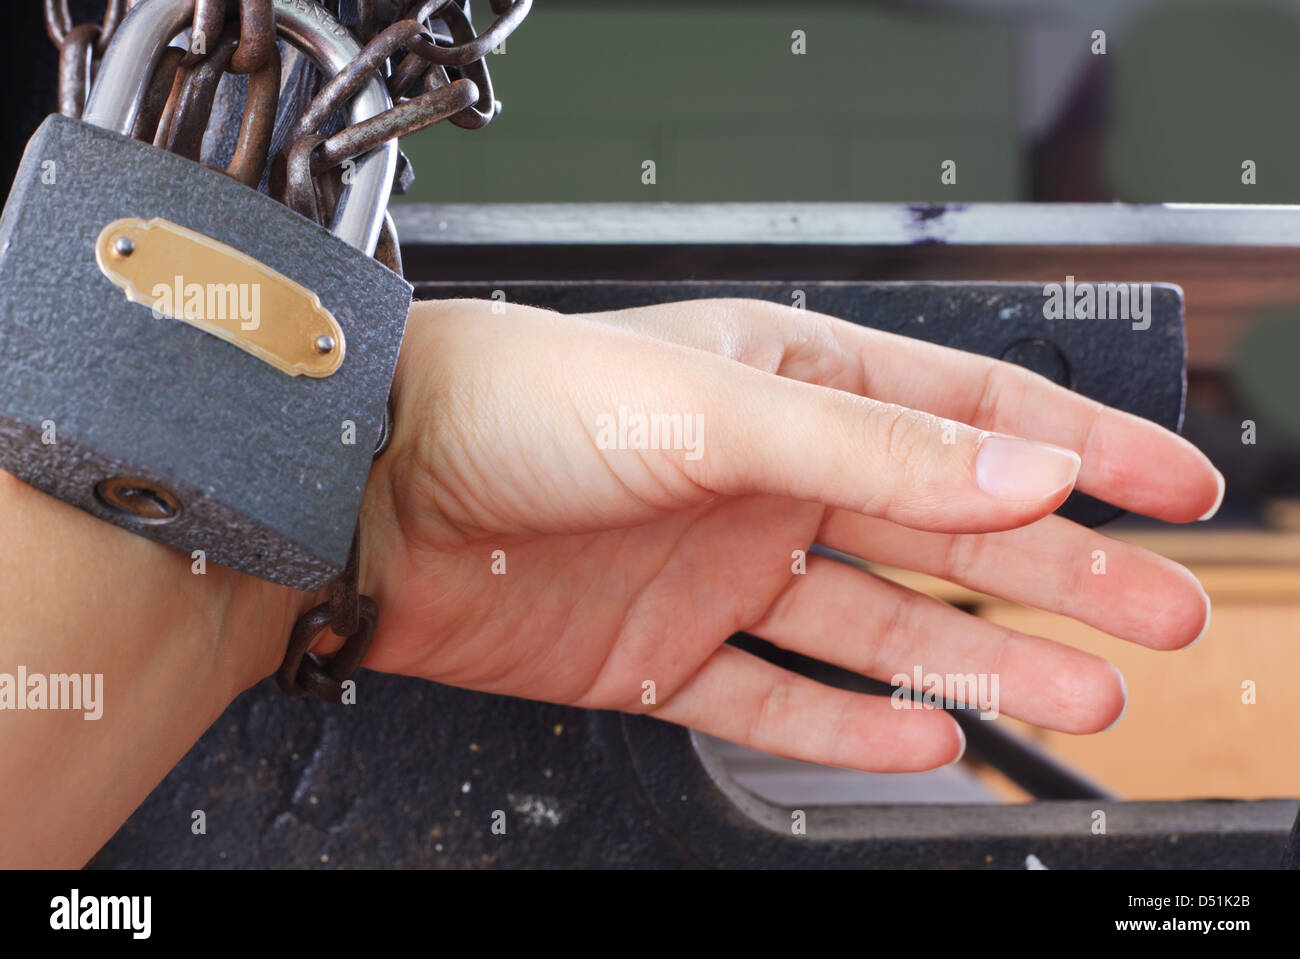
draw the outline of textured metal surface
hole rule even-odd
[[[564,867],[568,866],[887,867],[1022,868],[1030,852],[1050,867],[1277,867],[1296,808],[1294,801],[1150,803],[1047,801],[1024,805],[936,805],[806,806],[808,835],[791,834],[791,809],[755,799],[713,779],[685,730],[648,718],[587,711],[465,691],[408,678],[361,673],[355,706],[287,700],[268,681],[242,696],[97,855],[92,867]],[[1107,811],[1107,835],[1092,834],[1093,809]],[[191,834],[192,812],[206,814],[207,834]],[[496,811],[505,813],[505,835],[492,833]]]
[[[420,298],[492,298],[494,289],[504,292],[507,300],[569,313],[591,312],[709,297],[745,297],[791,305],[801,290],[805,307],[873,328],[1000,358],[1022,365],[1098,401],[1149,419],[1177,432],[1181,425],[1186,391],[1184,368],[1186,355],[1181,292],[1174,286],[1151,284],[1150,329],[1136,330],[1124,319],[1045,319],[1043,285],[987,283],[868,283],[829,281],[742,283],[708,281],[623,283],[598,281],[547,282],[501,282],[490,284],[416,282]],[[1082,524],[1097,525],[1117,517],[1121,511],[1082,493],[1073,493],[1058,512]]]
[[[403,332],[411,287],[391,272],[326,231],[223,175],[114,133],[61,117],[50,117],[30,142],[0,227],[0,467],[98,516],[117,521],[93,496],[95,484],[108,476],[130,475],[161,484],[180,498],[184,513],[168,525],[130,529],[186,551],[204,549],[208,560],[301,588],[318,587],[344,567]],[[104,224],[123,216],[163,217],[244,251],[318,294],[347,332],[350,354],[340,371],[327,379],[290,378],[222,341],[128,301],[95,266],[93,241]],[[41,444],[41,423],[56,423],[57,444]],[[56,161],[56,184],[41,183],[42,162]],[[343,444],[344,420],[355,422],[356,445]]]

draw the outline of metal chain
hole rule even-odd
[[[58,108],[60,113],[79,118],[89,91],[95,65],[104,52],[125,12],[126,0],[108,0],[101,21],[73,24],[67,0],[44,0],[44,18],[47,33],[59,51],[58,84]]]
[[[472,130],[484,126],[499,114],[485,57],[503,43],[530,11],[533,0],[490,0],[496,19],[481,36],[473,30],[468,0],[420,0],[382,4],[377,0],[354,0],[357,32],[366,45],[352,63],[324,85],[298,119],[287,143],[276,158],[263,157],[271,142],[280,85],[280,70],[271,0],[235,0],[233,10],[227,0],[197,0],[189,49],[179,53],[170,48],[153,75],[132,135],[197,160],[217,87],[224,73],[252,74],[236,157],[227,172],[251,186],[257,184],[268,161],[273,164],[272,196],[284,202],[287,195],[302,197],[308,186],[287,183],[288,161],[295,151],[307,150],[309,162],[293,165],[296,177],[311,176],[312,189],[321,190],[323,176],[391,139],[409,136],[443,120]],[[102,23],[72,26],[66,0],[45,0],[46,30],[60,49],[60,112],[79,117],[96,63],[125,12],[137,0],[108,0]],[[378,115],[346,127],[307,148],[302,138],[313,134],[378,70],[387,79],[394,106]],[[325,6],[337,15],[340,0],[327,0]],[[237,13],[238,25],[226,22]],[[303,213],[310,204],[295,205]]]
[[[533,0],[491,0],[496,19],[481,36],[475,34],[470,17],[468,0],[425,0],[394,5],[392,21],[386,24],[374,0],[356,0],[359,22],[370,35],[362,50],[349,66],[323,85],[296,122],[284,151],[276,158],[274,195],[283,200],[287,195],[303,196],[308,186],[289,182],[290,175],[320,181],[324,174],[392,139],[409,136],[443,120],[468,128],[480,128],[500,113],[500,103],[494,99],[485,57],[501,45],[529,13]],[[389,89],[395,105],[387,111],[345,128],[308,147],[300,141],[315,132],[378,70],[389,79]],[[307,152],[307,161],[291,166],[288,161],[295,149]],[[337,14],[338,0],[325,4]]]
[[[151,77],[131,136],[198,161],[220,79],[227,73],[249,75],[249,89],[233,158],[225,173],[256,189],[270,164],[269,193],[313,221],[328,223],[341,193],[342,165],[393,139],[408,136],[444,120],[472,130],[484,126],[500,113],[484,58],[502,44],[528,14],[533,0],[489,0],[496,19],[481,35],[474,32],[467,0],[351,0],[348,21],[363,49],[345,69],[324,83],[297,119],[283,148],[273,158],[269,154],[282,85],[272,0],[196,0],[189,49],[168,48]],[[296,622],[276,681],[287,694],[341,702],[345,682],[364,659],[375,631],[379,610],[373,598],[359,593],[360,525],[358,521],[345,570],[329,587],[329,601],[314,606]],[[97,65],[124,14],[138,0],[108,0],[102,22],[73,25],[66,0],[45,0],[46,31],[59,49],[59,111],[79,118]],[[386,80],[394,105],[380,114],[328,134],[321,133],[333,116],[377,72]],[[391,215],[387,215],[374,257],[400,276],[403,272],[398,241]],[[341,648],[329,659],[307,652],[326,628],[345,640]],[[391,396],[374,456],[382,456],[393,429]],[[341,0],[328,0],[323,5],[338,18]]]

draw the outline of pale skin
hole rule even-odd
[[[956,761],[965,745],[957,725],[944,711],[892,709],[890,700],[830,689],[723,644],[737,630],[885,681],[920,664],[927,672],[998,673],[1001,713],[1079,735],[1104,730],[1121,716],[1127,697],[1122,677],[1108,661],[1054,641],[1005,630],[840,562],[809,555],[805,574],[792,573],[794,553],[815,542],[1069,616],[1154,650],[1178,650],[1202,635],[1209,604],[1194,576],[1176,563],[1051,515],[1074,487],[1136,512],[1181,524],[1215,511],[1223,481],[1206,457],[1179,436],[992,360],[863,329],[813,312],[748,301],[718,299],[579,317],[464,300],[414,306],[395,384],[396,433],[368,483],[362,517],[362,590],[376,597],[382,616],[366,667],[502,694],[652,715],[771,753],[866,771],[921,771]],[[196,577],[190,557],[98,521],[0,472],[0,670],[104,672],[103,718],[53,711],[0,712],[0,867],[83,865],[239,693],[276,671],[292,621],[321,599],[214,566]],[[700,452],[601,448],[597,423],[618,410],[704,415]],[[1091,575],[1093,550],[1106,549],[1111,576]],[[326,632],[315,651],[328,653],[339,641]],[[655,682],[655,703],[642,702],[645,681]]]

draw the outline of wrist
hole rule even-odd
[[[379,603],[382,615],[386,579],[390,572],[385,561],[392,553],[389,534],[398,530],[393,515],[386,457],[375,463],[369,476],[358,523],[359,547],[357,592],[372,597]],[[283,588],[280,596],[255,598],[250,601],[255,605],[279,602],[283,604],[283,629],[275,650],[274,661],[261,660],[256,668],[254,682],[278,671],[284,657],[293,628],[300,618],[317,606],[330,603],[331,582],[315,590],[300,591]],[[348,637],[337,636],[327,626],[313,638],[308,653],[327,656],[337,651]]]
[[[0,529],[6,531],[0,553],[0,604],[15,614],[0,622],[0,672],[81,676],[80,709],[27,698],[28,708],[4,712],[5,748],[0,751],[0,776],[25,786],[0,797],[0,819],[14,826],[15,843],[0,851],[0,864],[80,865],[107,838],[240,692],[272,670],[290,618],[293,592],[210,564],[204,571],[188,555],[118,529],[0,472]],[[67,757],[53,764],[49,756]]]

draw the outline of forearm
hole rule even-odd
[[[93,855],[241,690],[276,669],[288,631],[306,595],[211,566],[197,575],[190,557],[104,523],[0,472],[0,715],[0,866],[81,866]],[[66,708],[41,678],[55,674],[89,676],[79,708]],[[27,674],[26,688],[18,688],[20,668]]]

